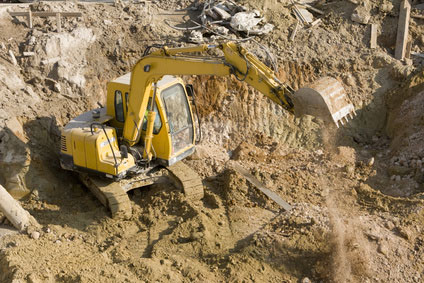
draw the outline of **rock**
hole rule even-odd
[[[190,32],[188,39],[188,41],[195,43],[203,43],[204,39],[203,40],[203,35],[200,31],[194,30]]]
[[[36,231],[35,231],[31,233],[31,238],[35,240],[39,239],[40,235],[40,233]]]
[[[304,277],[301,281],[301,283],[311,283],[312,282],[308,277]]]
[[[53,89],[54,91],[60,93],[61,92],[61,88],[60,84],[56,82],[55,84],[54,82]]]
[[[372,166],[373,165],[375,161],[374,157],[370,158],[367,162],[368,167],[369,166]]]
[[[388,255],[388,248],[386,244],[382,241],[383,242],[380,242],[378,246],[377,251],[378,252],[384,255]]]
[[[361,24],[368,24],[369,21],[371,17],[370,13],[370,9],[368,3],[364,2],[366,3],[362,6],[358,6],[354,11],[351,16],[351,20],[355,22],[357,22]]]
[[[345,168],[345,172],[349,174],[353,174],[355,171],[355,167],[352,165],[346,165]]]
[[[393,8],[393,4],[391,2],[387,2],[385,1],[384,3],[379,6],[379,10],[382,12],[387,13],[391,12]]]
[[[393,230],[395,227],[394,223],[390,221],[388,221],[385,223],[385,227],[389,230]]]
[[[400,236],[405,239],[409,241],[412,240],[413,236],[413,235],[410,229],[409,229],[405,227],[398,227],[398,231]]]
[[[35,36],[31,36],[29,39],[28,44],[30,45],[34,45],[36,42],[36,37]]]
[[[216,32],[222,35],[228,35],[229,31],[228,29],[222,26],[220,26],[216,28]]]

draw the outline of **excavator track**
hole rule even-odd
[[[132,209],[129,197],[128,196],[126,190],[123,189],[119,182],[112,180],[107,179],[94,176],[90,176],[86,174],[80,174],[80,179],[90,190],[99,200],[103,205],[110,209],[112,214],[112,218],[130,218],[132,214]]]
[[[165,168],[170,172],[169,177],[174,180],[174,185],[179,189],[183,191],[185,195],[187,200],[196,201],[202,199],[204,195],[204,191],[202,181],[199,175],[192,169],[188,166],[182,162],[177,162],[177,163]]]
[[[147,175],[142,175],[127,179],[117,181],[96,176],[92,176],[84,173],[79,174],[81,180],[99,200],[102,204],[110,210],[113,218],[122,218],[127,219],[131,217],[132,211],[131,202],[127,194],[127,192],[133,189],[142,187],[159,182],[163,182],[163,177],[167,176],[173,184],[185,194],[187,200],[192,201],[200,200],[204,195],[202,182],[200,176],[193,170],[182,162],[178,163]]]

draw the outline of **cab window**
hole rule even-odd
[[[118,90],[116,90],[115,93],[115,116],[117,121],[120,122],[124,122],[124,114],[123,101],[122,92]]]
[[[172,136],[173,152],[175,153],[193,144],[193,126],[192,119],[188,102],[183,86],[180,84],[175,84],[162,91],[161,94],[163,100],[170,129],[170,133]]]
[[[162,121],[160,117],[158,110],[156,102],[154,106],[154,112],[156,113],[155,122],[154,120],[153,134],[158,134],[162,126]],[[144,118],[142,127],[143,131],[146,131],[147,127],[147,118],[148,110],[146,110]],[[147,109],[150,109],[152,100],[152,98],[149,98]]]

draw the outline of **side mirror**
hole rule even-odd
[[[128,150],[127,146],[123,145],[121,145],[120,148],[121,157],[125,159],[129,158],[128,157]]]
[[[187,94],[189,97],[194,97],[194,92],[193,85],[189,84],[188,84],[185,86]]]

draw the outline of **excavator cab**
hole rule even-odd
[[[106,161],[110,168],[106,173],[115,177],[121,178],[140,164],[147,161],[143,158],[145,136],[147,131],[147,124],[148,111],[144,114],[139,133],[138,142],[129,149],[122,150],[123,140],[122,135],[125,122],[131,109],[129,104],[130,80],[130,72],[107,84],[107,109],[99,109],[82,114],[71,121],[64,129],[62,135],[62,143],[66,145],[67,140],[72,141],[81,140],[80,144],[76,142],[70,144],[73,153],[62,150],[62,160],[67,160],[67,165],[63,167],[79,171],[87,171],[87,166],[92,172],[102,167]],[[149,98],[147,109],[152,109],[154,113],[152,145],[153,158],[149,161],[148,168],[156,165],[169,166],[193,153],[196,138],[194,124],[193,114],[186,90],[182,79],[172,76],[164,76],[156,85]],[[102,141],[98,146],[94,145],[90,147],[85,143],[90,139]],[[75,125],[83,126],[78,131],[75,130]],[[126,163],[133,166],[120,166]],[[62,149],[68,149],[65,145]],[[101,158],[105,155],[109,158]],[[109,140],[110,145],[106,146]]]

